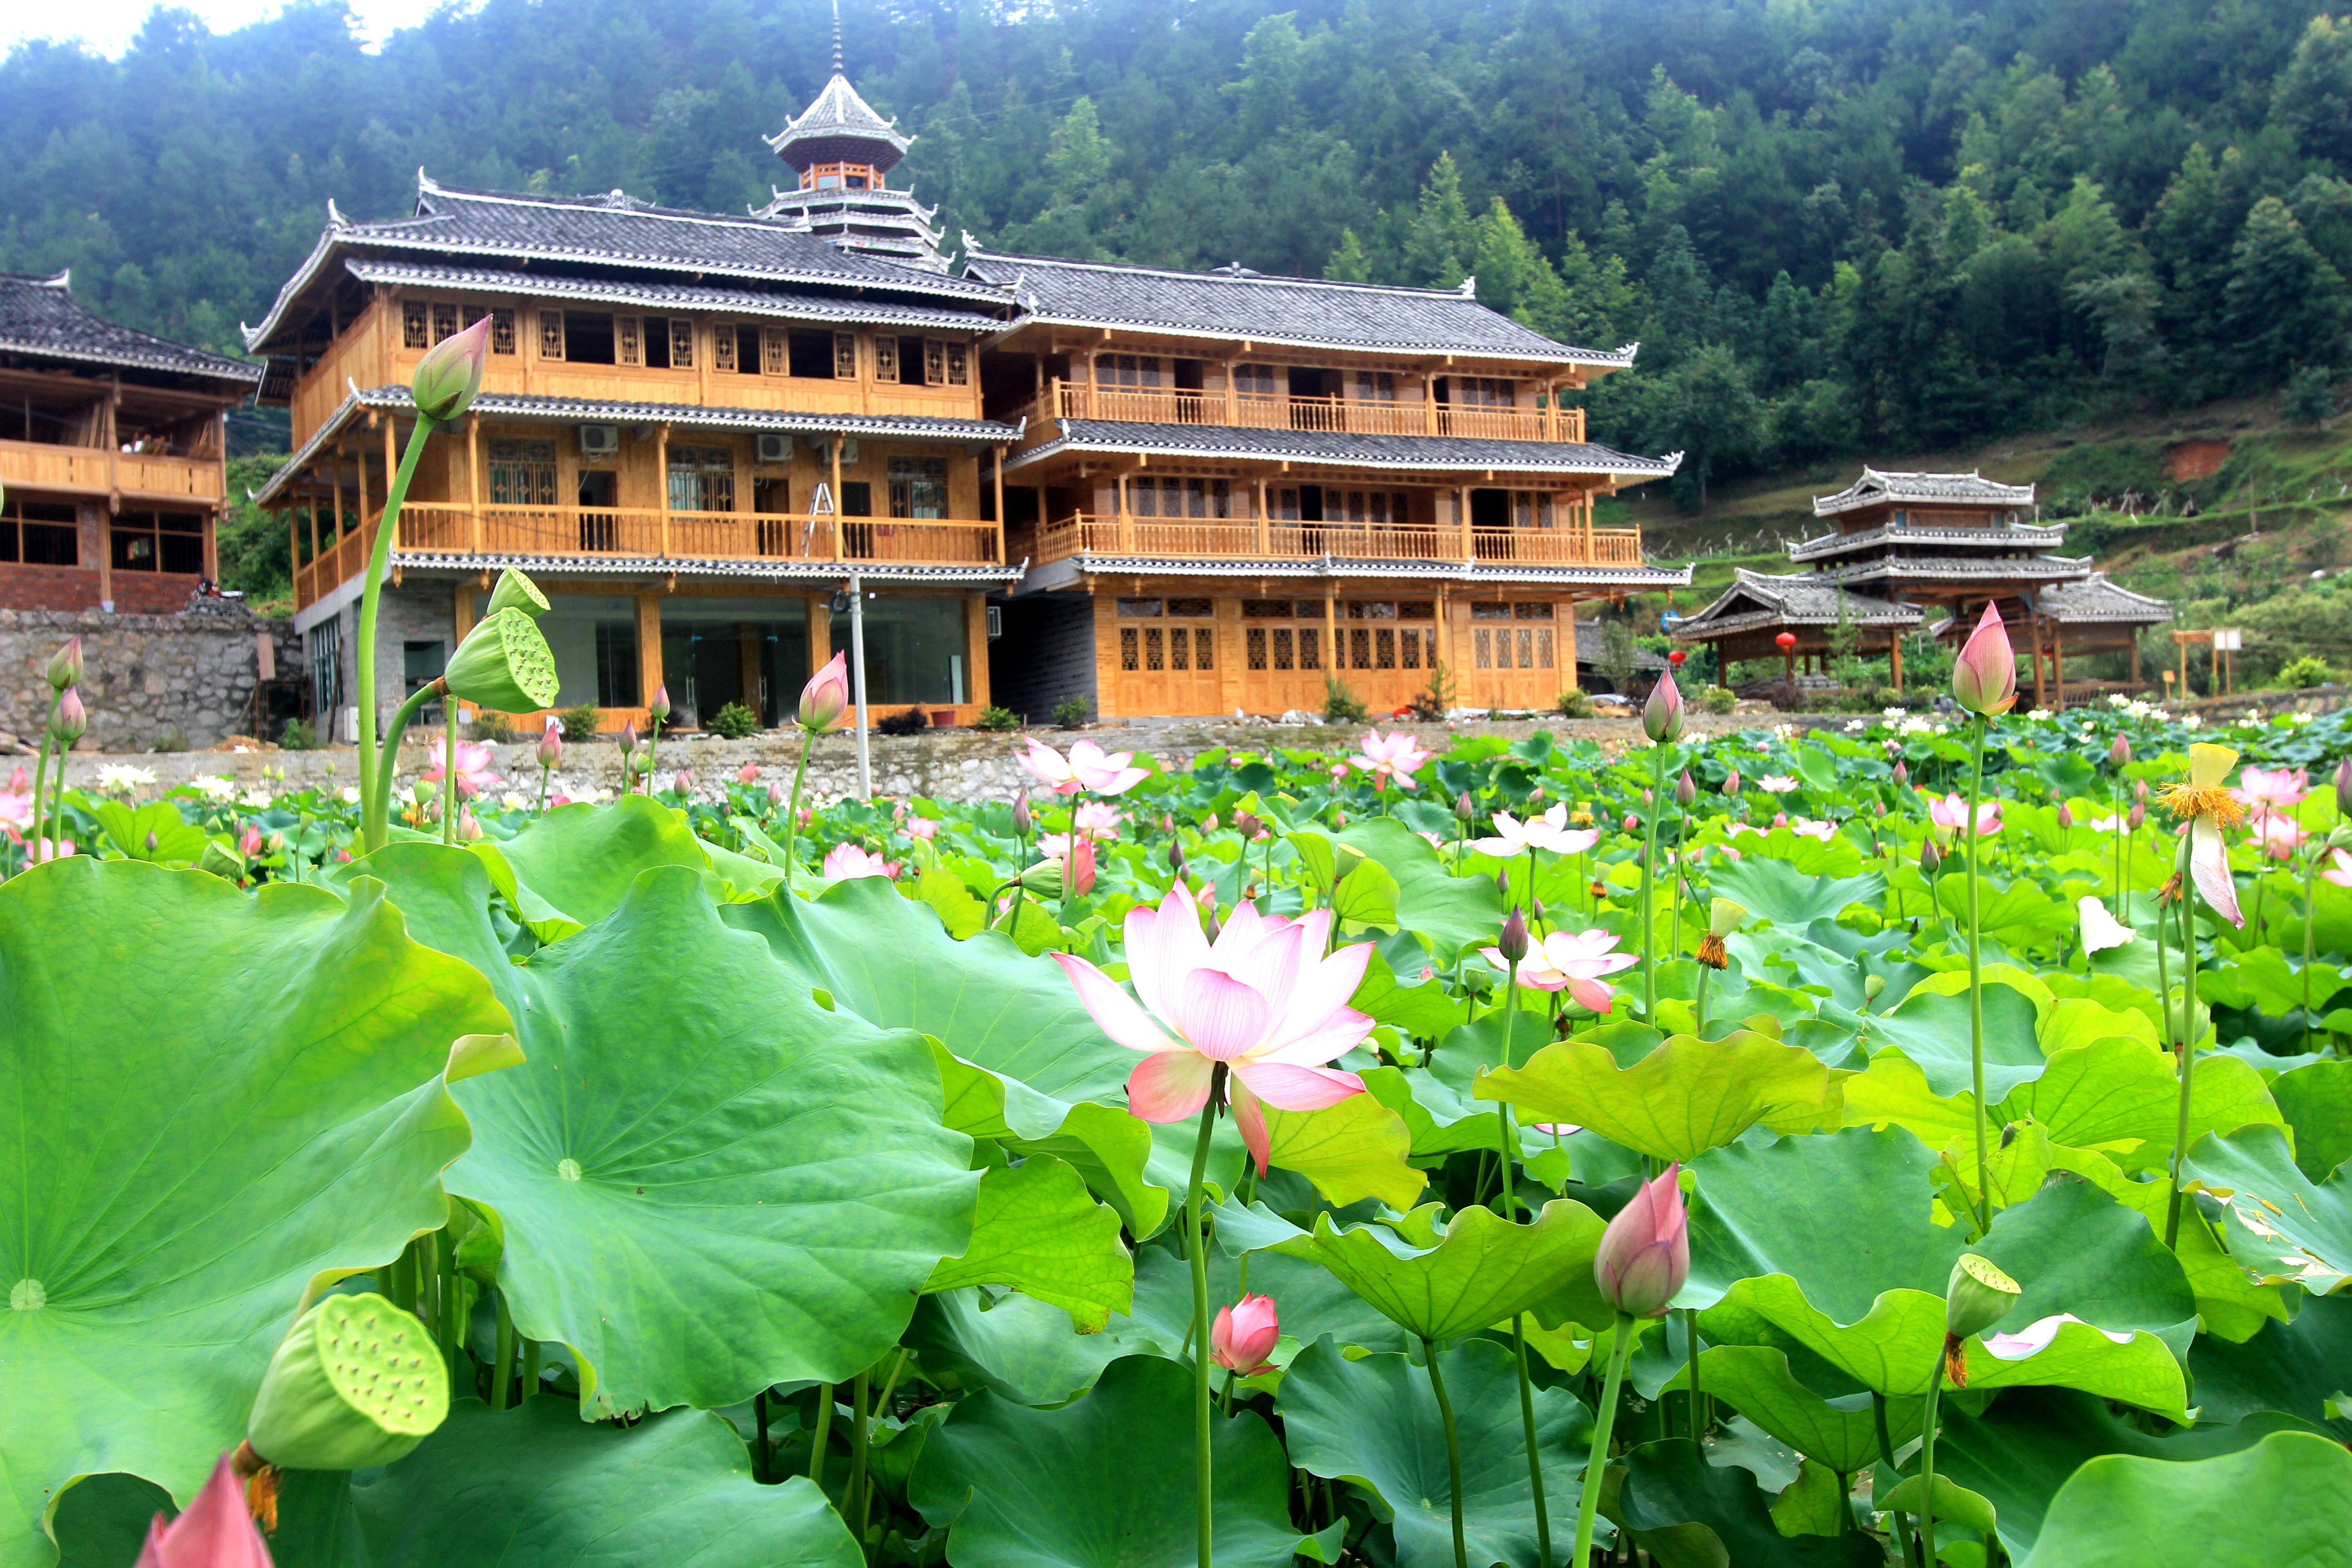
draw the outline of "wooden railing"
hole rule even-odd
[[[1582,442],[1585,437],[1584,409],[1479,406],[1433,402],[1359,400],[1340,397],[1269,396],[1193,389],[1105,387],[1057,380],[1025,411],[1039,439],[1049,434],[1043,422],[1055,418],[1199,425],[1392,436],[1444,436],[1511,440]]]
[[[215,503],[224,498],[221,469],[217,457],[184,457],[149,453],[116,453],[110,458],[107,449],[0,439],[0,483],[11,489],[54,489],[104,495],[113,489],[136,498],[180,498]]]
[[[1041,563],[1068,558],[1081,553],[1192,559],[1317,559],[1327,554],[1345,559],[1460,561],[1466,558],[1459,528],[1394,528],[1330,523],[1270,522],[1262,529],[1254,520],[1181,520],[1079,513],[1048,524],[1039,530],[1035,553]],[[1643,565],[1640,530],[1549,529],[1473,529],[1467,558],[1477,562],[1540,564]]]

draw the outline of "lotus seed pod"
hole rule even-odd
[[[551,602],[526,574],[511,566],[503,571],[484,612],[486,617],[509,607],[519,609],[535,619],[548,611]]]
[[[379,1295],[328,1295],[300,1318],[273,1355],[249,1416],[247,1438],[257,1454],[278,1468],[346,1471],[386,1465],[406,1455],[446,1419],[449,1399],[447,1369],[428,1331],[419,1321]]]
[[[560,686],[552,655],[536,623],[523,611],[509,607],[484,619],[468,633],[451,659],[444,678],[447,692],[457,700],[500,712],[533,712],[551,705]]]
[[[1948,1279],[1947,1299],[1947,1330],[1949,1334],[1962,1339],[1988,1331],[2005,1317],[2021,1296],[2021,1287],[2002,1270],[1979,1255],[1965,1252],[1956,1262]]]

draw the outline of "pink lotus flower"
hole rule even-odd
[[[1778,812],[1770,820],[1769,826],[1774,829],[1780,829],[1788,828],[1790,820],[1785,812]]]
[[[39,839],[31,857],[37,863],[73,857],[77,852],[76,844],[70,839],[54,839],[46,837]]]
[[[2263,813],[2255,826],[2255,835],[2262,853],[2283,861],[2290,858],[2293,853],[2307,837],[2307,831],[2290,817]]]
[[[412,398],[418,414],[436,422],[447,423],[465,411],[480,391],[486,367],[492,321],[487,313],[467,327],[438,342],[421,357],[412,377]]]
[[[1106,802],[1084,802],[1076,806],[1073,813],[1074,826],[1079,835],[1086,837],[1115,838],[1118,837],[1118,827],[1127,818],[1114,807]]]
[[[2018,699],[2015,653],[2003,621],[1994,603],[1988,600],[1979,622],[1957,657],[1951,679],[1954,697],[1963,709],[1988,718],[2009,712]]]
[[[1792,832],[1798,836],[1811,837],[1825,843],[1833,838],[1837,830],[1836,825],[1830,822],[1799,818],[1790,826]]]
[[[19,837],[22,829],[31,826],[32,798],[26,772],[19,766],[11,779],[8,789],[0,792],[0,828],[5,828],[12,838]]]
[[[1214,834],[1219,828],[1219,817],[1213,811],[1202,822],[1201,830],[1203,835]]]
[[[1097,1025],[1118,1044],[1147,1055],[1128,1080],[1131,1111],[1150,1122],[1176,1122],[1198,1115],[1209,1100],[1217,1064],[1227,1067],[1234,1119],[1263,1174],[1270,1142],[1260,1101],[1290,1110],[1320,1110],[1364,1090],[1356,1074],[1324,1067],[1367,1037],[1375,1021],[1346,1005],[1364,974],[1370,947],[1353,943],[1326,956],[1332,916],[1324,909],[1296,921],[1259,915],[1249,901],[1237,904],[1213,943],[1204,936],[1198,905],[1180,882],[1155,910],[1140,905],[1126,914],[1124,948],[1135,993],[1132,997],[1089,962],[1066,953],[1054,953]]]
[[[1347,760],[1350,765],[1370,775],[1376,792],[1383,790],[1391,780],[1405,789],[1418,787],[1412,773],[1435,754],[1421,747],[1408,732],[1397,731],[1383,738],[1375,729],[1367,731],[1360,742],[1360,755]]]
[[[1968,803],[1956,794],[1948,794],[1939,799],[1922,789],[1921,794],[1926,796],[1931,821],[1937,827],[1958,834],[1967,826],[1969,819]],[[1990,836],[2000,832],[2003,825],[2000,819],[2001,801],[1980,801],[1976,809],[1976,832],[1978,836]]]
[[[2053,1342],[2062,1325],[2068,1323],[2089,1324],[2070,1312],[2042,1318],[2015,1332],[1989,1334],[1981,1338],[1980,1342],[1989,1353],[2000,1360],[2013,1362],[2024,1360],[2037,1354]],[[2133,1333],[2099,1330],[2102,1334],[2116,1344],[2129,1344],[2134,1337]]]
[[[822,876],[835,880],[869,877],[895,879],[899,869],[898,863],[887,861],[878,855],[869,853],[857,845],[844,842],[828,853],[822,863]]]
[[[795,712],[795,724],[810,734],[821,734],[839,726],[849,706],[850,695],[845,653],[837,653],[806,682]]]
[[[1633,967],[1641,961],[1636,953],[1613,952],[1621,938],[1602,930],[1589,930],[1577,934],[1557,930],[1545,936],[1540,943],[1531,945],[1517,972],[1518,984],[1549,993],[1566,989],[1578,1005],[1597,1015],[1608,1015],[1616,992],[1602,977]],[[1481,956],[1497,970],[1507,970],[1507,963],[1498,948],[1481,949]]]
[[[1644,733],[1652,742],[1663,744],[1676,741],[1682,730],[1685,717],[1684,702],[1670,668],[1659,678],[1644,704],[1642,718]]]
[[[482,829],[470,810],[461,806],[457,836],[460,841],[470,842],[478,840],[482,837]]]
[[[263,837],[256,826],[248,824],[240,836],[237,847],[241,855],[249,859],[259,854],[263,846]]]
[[[535,749],[537,761],[543,769],[551,770],[561,764],[563,747],[562,737],[563,731],[561,721],[553,712],[546,715],[546,721],[542,734]]]
[[[761,776],[761,770],[755,763],[746,763],[736,774],[737,782],[748,785],[755,784]]]
[[[2231,792],[2240,802],[2253,809],[2258,816],[2298,805],[2309,794],[2305,769],[2264,770],[2249,765],[2241,770],[2240,784]]]
[[[1244,1294],[1235,1305],[1220,1308],[1211,1330],[1211,1361],[1244,1377],[1272,1370],[1265,1359],[1279,1340],[1279,1324],[1275,1301],[1268,1296]]]
[[[2329,850],[2334,863],[2332,868],[2324,869],[2319,873],[2324,879],[2340,887],[2352,888],[2352,855],[2340,847]]]
[[[1074,743],[1066,760],[1055,750],[1033,737],[1028,741],[1028,750],[1020,760],[1025,769],[1057,794],[1075,795],[1083,790],[1109,796],[1124,794],[1149,775],[1149,770],[1130,766],[1133,752],[1105,753],[1091,739],[1082,739]]]
[[[1568,826],[1568,805],[1561,802],[1541,815],[1522,822],[1507,812],[1494,813],[1492,819],[1497,837],[1472,841],[1471,847],[1494,858],[1507,859],[1537,847],[1562,854],[1580,854],[1591,848],[1600,839],[1599,829],[1570,829]]]
[[[162,1512],[155,1514],[137,1562],[137,1568],[271,1568],[272,1560],[247,1505],[243,1483],[233,1468],[231,1455],[222,1454],[206,1483],[184,1512],[167,1523]]]
[[[1601,1298],[1619,1311],[1633,1317],[1663,1317],[1687,1278],[1690,1265],[1686,1209],[1678,1189],[1679,1163],[1671,1164],[1654,1180],[1644,1184],[1606,1227],[1593,1265]]]
[[[1767,775],[1757,780],[1757,788],[1778,795],[1794,792],[1801,787],[1799,781],[1789,775]]]
[[[899,830],[912,838],[927,841],[935,840],[939,826],[938,821],[922,817],[914,817],[904,822],[900,826]]]
[[[479,795],[488,785],[503,782],[502,777],[490,770],[496,756],[489,745],[460,742],[457,747],[457,790],[461,798]],[[444,778],[446,762],[446,746],[435,745],[433,764],[420,775],[425,782],[438,783]]]

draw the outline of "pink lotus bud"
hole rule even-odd
[[[1622,818],[1622,830],[1628,833],[1633,833],[1638,831],[1640,827],[1640,820],[1636,816],[1630,812]]]
[[[223,1453],[205,1486],[184,1511],[168,1524],[161,1511],[154,1515],[136,1568],[271,1568],[272,1560],[246,1500],[244,1483],[235,1471],[231,1454]]]
[[[1496,949],[1507,963],[1515,964],[1525,959],[1528,951],[1529,941],[1527,924],[1519,910],[1514,908],[1503,921]]]
[[[1265,1359],[1279,1341],[1279,1322],[1275,1302],[1270,1297],[1244,1295],[1235,1305],[1221,1308],[1213,1322],[1210,1339],[1212,1362],[1244,1376],[1268,1370]]]
[[[1633,1317],[1662,1317],[1687,1278],[1690,1264],[1686,1213],[1678,1184],[1679,1163],[1669,1165],[1658,1178],[1639,1187],[1630,1203],[1607,1226],[1594,1261],[1595,1279],[1603,1299],[1619,1311]]]
[[[1186,874],[1186,858],[1181,842],[1171,841],[1168,851],[1168,860],[1171,870],[1181,880]]]
[[[625,760],[630,758],[638,748],[639,737],[633,721],[625,722],[618,737],[618,746]]]
[[[1349,820],[1347,814],[1343,811],[1335,811],[1333,815],[1334,826],[1340,829],[1344,829]]]
[[[1454,814],[1459,821],[1467,823],[1475,819],[1475,812],[1472,799],[1465,791],[1458,795],[1454,809]]]
[[[656,689],[648,704],[649,716],[654,724],[658,724],[667,719],[672,710],[670,701],[667,696],[666,683],[657,686]]]
[[[238,851],[248,859],[257,856],[262,847],[262,837],[257,826],[248,824],[240,835],[238,841]]]
[[[442,341],[425,353],[412,377],[412,396],[420,416],[445,424],[463,413],[479,393],[487,363],[491,320],[487,314],[468,327]]]
[[[676,775],[673,787],[675,792],[682,795],[691,794],[697,785],[696,777],[691,768],[680,768]]]
[[[1213,813],[1202,823],[1202,830],[1203,834],[1213,834],[1218,830],[1219,825],[1219,818],[1216,813]]]
[[[1012,817],[1016,835],[1025,837],[1033,831],[1034,818],[1026,790],[1023,790],[1017,795],[1013,807]]]
[[[759,780],[761,771],[755,763],[747,763],[736,774],[737,782],[747,785],[754,784]]]
[[[1498,900],[1508,901],[1510,889],[1510,879],[1508,868],[1507,867],[1497,870],[1496,879]]]
[[[158,835],[151,829],[145,836],[144,845],[147,853],[152,854],[155,853],[159,847]]]
[[[1091,840],[1081,840],[1075,847],[1069,858],[1070,889],[1076,896],[1084,896],[1090,892],[1095,885],[1097,871],[1097,848]]]
[[[1639,798],[1641,805],[1646,809],[1654,804],[1654,797],[1650,789],[1645,787],[1640,791]]]
[[[541,767],[550,770],[561,765],[563,748],[562,723],[551,714],[541,737],[536,747],[536,758]]]
[[[47,678],[54,692],[77,686],[84,675],[85,668],[81,639],[79,636],[69,639],[52,658],[47,666]]]
[[[2352,816],[2352,758],[2347,758],[2336,769],[2334,781],[2340,816]]]
[[[804,805],[800,808],[797,814],[797,826],[802,830],[807,830],[813,827],[814,820],[814,807]]]
[[[1969,711],[1986,717],[2003,715],[2013,707],[2018,696],[2015,654],[1996,604],[1989,600],[1978,625],[1956,658],[1952,678],[1952,691],[1957,701]]]
[[[1685,769],[1675,785],[1675,799],[1677,805],[1687,807],[1695,802],[1696,792],[1696,784],[1689,772]]]
[[[1234,824],[1236,832],[1245,840],[1255,842],[1265,830],[1265,824],[1255,816],[1246,812],[1236,813]]]
[[[1909,774],[1906,763],[1899,758],[1894,764],[1892,772],[1893,781],[1895,786],[1899,789],[1908,786]]]
[[[1538,803],[1545,798],[1545,789],[1539,784],[1530,790],[1528,799],[1531,803]]]
[[[1785,812],[1775,813],[1769,826],[1776,829],[1789,826],[1789,819]]]
[[[2074,825],[2074,819],[2068,806],[2063,801],[2056,808],[2055,817],[2057,825],[2063,829],[2071,829]]]
[[[2136,801],[2144,803],[2148,798],[2148,787],[2145,779],[2135,781],[2134,791],[2134,796]]]
[[[1721,793],[1727,796],[1738,796],[1741,792],[1741,776],[1736,768],[1728,772],[1721,786]]]
[[[838,725],[849,705],[850,696],[845,653],[837,653],[805,683],[796,712],[795,723],[810,734],[824,733]]]
[[[2136,801],[2126,816],[2126,826],[2129,830],[2136,833],[2143,827],[2146,818],[2145,803]]]
[[[1940,867],[1942,857],[1937,847],[1934,837],[1930,836],[1923,839],[1919,858],[1919,866],[1922,872],[1930,876],[1935,875]]]
[[[772,783],[766,789],[766,797],[771,809],[784,804],[787,797],[785,793],[781,786]]]
[[[88,729],[88,716],[76,687],[69,686],[65,689],[49,729],[52,743],[62,749],[69,748]]]
[[[273,856],[283,855],[285,848],[285,840],[282,833],[272,833],[265,841],[265,849]]]
[[[1163,834],[1172,835],[1176,829],[1171,815],[1164,814],[1160,819],[1160,827]]]
[[[1874,799],[1873,803],[1874,817],[1883,819],[1887,814],[1888,809],[1885,802],[1882,799]]]
[[[2116,737],[2109,753],[2110,765],[2119,770],[2129,763],[2132,759],[2132,750],[2127,737],[2120,731]]]
[[[469,808],[461,808],[457,836],[460,840],[468,842],[478,840],[482,836],[482,830]]]
[[[1679,738],[1685,717],[1683,699],[1669,669],[1661,675],[1644,705],[1643,715],[1643,731],[1654,742],[1669,743]]]

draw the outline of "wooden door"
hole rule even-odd
[[[1212,599],[1189,597],[1163,598],[1129,597],[1115,601],[1119,713],[1133,716],[1208,716],[1221,713],[1221,656]]]
[[[1564,637],[1573,639],[1572,626],[1551,602],[1474,601],[1469,606],[1468,657],[1459,682],[1462,702],[1481,707],[1542,710],[1551,708],[1570,682],[1559,667]],[[1564,645],[1573,658],[1572,640]]]
[[[1319,599],[1286,599],[1242,601],[1241,631],[1243,665],[1240,704],[1248,713],[1273,716],[1290,710],[1319,711],[1324,702],[1327,635],[1323,602]]]

